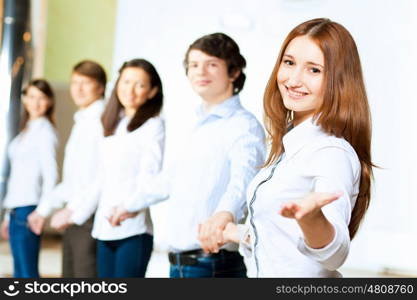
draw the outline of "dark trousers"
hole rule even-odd
[[[38,263],[40,247],[40,237],[31,231],[28,225],[27,220],[28,215],[35,210],[36,206],[26,206],[24,207],[19,207],[12,210],[10,214],[9,230],[10,244],[13,258],[14,268],[14,277],[27,278],[39,277],[38,267]]]
[[[63,237],[63,277],[68,278],[92,278],[96,277],[96,240],[92,238],[91,234],[93,223],[93,218],[90,219],[80,226],[76,225],[72,225],[65,230]]]
[[[106,277],[110,278],[131,277],[145,277],[146,269],[150,259],[153,247],[153,236],[148,234],[141,234],[119,240],[106,241],[98,240],[97,246],[98,274],[100,278]]]
[[[173,278],[226,278],[224,277],[233,278],[243,278],[247,277],[246,273],[247,271],[242,256],[237,252],[229,252],[223,249],[220,253],[199,257],[195,259],[182,259],[180,253],[176,254],[175,255],[176,264],[171,263],[170,268],[170,277]]]

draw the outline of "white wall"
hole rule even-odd
[[[180,129],[198,101],[188,85],[182,65],[183,56],[189,44],[202,35],[218,31],[224,32],[236,40],[248,62],[246,84],[241,96],[243,104],[262,120],[262,94],[284,37],[296,25],[306,20],[317,17],[327,17],[344,25],[354,36],[360,52],[373,118],[373,160],[381,169],[375,169],[375,186],[371,206],[363,227],[353,242],[351,252],[345,267],[380,271],[388,268],[393,271],[417,273],[417,195],[415,187],[417,183],[417,120],[415,116],[417,105],[415,92],[417,63],[417,1],[409,0],[267,0],[259,1],[247,0],[175,1],[155,0],[151,1],[119,0],[118,5],[113,77],[124,60],[142,56],[154,63],[162,78],[166,95],[164,112],[167,122],[167,150],[168,160],[175,155],[175,146],[181,139]],[[166,212],[163,204],[153,210],[157,244],[163,245],[164,216]]]

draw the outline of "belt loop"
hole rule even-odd
[[[180,253],[175,253],[176,261],[177,259],[177,264],[179,272],[180,278],[184,278],[183,271],[183,266],[181,262],[181,257]]]

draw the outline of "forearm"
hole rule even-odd
[[[316,215],[296,221],[303,233],[304,239],[306,244],[310,247],[316,249],[322,248],[329,244],[334,238],[335,234],[335,230],[333,226],[324,215],[320,210]]]

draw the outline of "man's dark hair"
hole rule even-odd
[[[73,73],[76,73],[90,78],[96,81],[103,87],[103,91],[102,95],[104,98],[104,93],[106,86],[107,81],[107,77],[104,69],[101,65],[94,61],[88,60],[83,60],[75,65],[73,68]]]
[[[188,72],[188,57],[191,50],[199,50],[207,54],[221,59],[225,61],[228,69],[229,76],[234,76],[239,70],[240,72],[239,76],[233,81],[233,95],[238,94],[243,88],[245,82],[246,76],[243,72],[243,70],[246,66],[246,59],[241,55],[239,47],[235,41],[224,33],[213,33],[202,37],[193,42],[189,47],[185,55],[184,66],[187,74]]]

